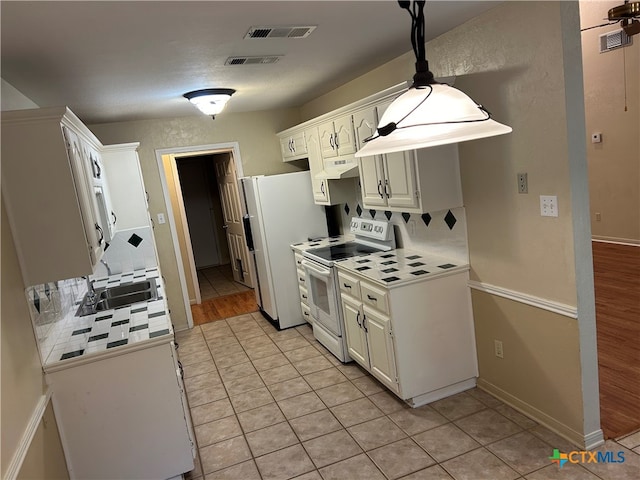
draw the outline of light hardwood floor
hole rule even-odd
[[[594,277],[596,304],[596,318],[602,428],[606,438],[616,438],[640,429],[640,247],[600,242],[593,242]]]

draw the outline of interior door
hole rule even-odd
[[[211,201],[210,188],[204,162],[208,160],[208,157],[194,157],[177,161],[177,168],[182,189],[184,205],[190,234],[196,268],[204,268],[221,264],[214,217],[212,213],[213,207]]]
[[[229,154],[221,159],[216,159],[215,168],[220,191],[224,225],[228,242],[234,280],[249,287],[253,287],[250,274],[249,255],[244,236],[244,231],[242,223],[242,211],[233,157]]]

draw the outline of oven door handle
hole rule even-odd
[[[320,276],[327,278],[331,276],[331,274],[330,270],[321,269],[310,262],[306,260],[302,260],[302,265],[304,268],[309,270]]]

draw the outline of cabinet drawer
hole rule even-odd
[[[340,288],[341,292],[345,293],[355,298],[361,299],[360,285],[360,281],[356,278],[343,272],[339,272],[339,276]]]
[[[308,299],[308,293],[307,289],[303,286],[299,286],[299,290],[301,302],[307,304],[307,306],[309,302]]]
[[[296,268],[298,269],[302,269],[302,262],[303,258],[302,254],[296,252],[294,255],[295,259]]]
[[[299,285],[302,286],[306,286],[306,275],[303,269],[298,268],[297,271],[297,280]]]
[[[303,317],[304,320],[310,324],[312,323],[312,319],[310,309],[308,305],[304,303],[301,303],[301,309]]]
[[[385,290],[370,284],[362,282],[360,286],[361,292],[361,298],[364,304],[372,307],[389,315],[388,296],[388,292]]]

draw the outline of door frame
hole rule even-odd
[[[183,207],[180,212],[173,212],[168,185],[163,163],[163,156],[167,155],[171,157],[171,168],[175,173],[176,169],[175,156],[192,156],[212,154],[230,153],[235,166],[236,178],[240,178],[244,176],[238,142],[230,142],[205,145],[198,145],[160,149],[155,150],[156,158],[168,220],[178,271],[179,280],[182,291],[188,324],[189,328],[193,328],[193,319],[191,311],[183,259],[179,246],[177,228],[174,215],[179,215],[186,226],[186,215]],[[199,304],[201,300],[193,252],[188,245],[187,259],[193,272],[192,276],[196,290],[196,298]],[[187,230],[186,237],[190,242],[189,234]]]

